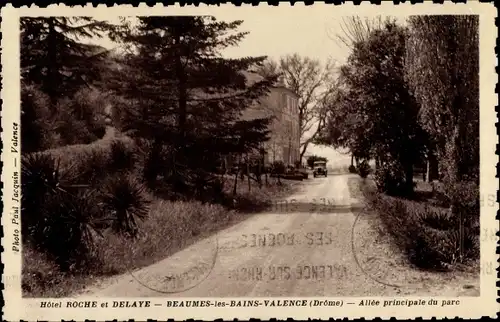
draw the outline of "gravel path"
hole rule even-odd
[[[479,296],[479,275],[470,273],[440,273],[420,271],[411,267],[400,252],[389,243],[388,237],[379,234],[376,218],[363,212],[363,204],[359,196],[349,192],[348,180],[360,180],[353,174],[333,174],[326,178],[318,178],[305,181],[302,190],[273,208],[271,212],[256,215],[207,239],[193,245],[155,264],[129,274],[114,277],[92,286],[79,295],[88,296],[125,297],[129,296],[172,297],[247,297],[270,296],[399,296],[404,295]]]

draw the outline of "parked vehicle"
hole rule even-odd
[[[297,174],[301,175],[303,178],[304,179],[308,179],[308,172],[304,169],[298,169],[297,172]]]
[[[313,176],[316,177],[320,175],[327,177],[327,173],[326,162],[324,161],[315,161],[314,164],[313,172]]]

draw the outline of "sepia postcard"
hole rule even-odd
[[[94,6],[4,7],[1,12],[3,236],[3,315],[6,320],[181,320],[378,318],[493,318],[500,309],[497,300],[498,226],[496,132],[496,11],[493,5],[475,1],[457,4],[448,1],[443,4],[313,4],[190,6]]]

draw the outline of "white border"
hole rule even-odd
[[[19,155],[16,169],[13,163],[14,156],[10,151],[13,121],[19,124],[20,94],[19,71],[19,16],[69,15],[78,16],[87,15],[105,19],[114,16],[197,14],[234,13],[236,19],[241,10],[258,15],[263,12],[275,14],[277,24],[282,10],[297,10],[304,16],[314,15],[318,11],[331,10],[332,15],[355,15],[366,16],[381,14],[465,14],[480,14],[480,120],[481,194],[497,196],[498,182],[495,178],[497,158],[495,154],[495,145],[498,141],[495,129],[496,116],[494,108],[497,104],[495,89],[497,78],[495,71],[496,62],[494,49],[497,32],[495,26],[496,8],[491,4],[472,2],[465,4],[455,4],[448,2],[442,5],[430,3],[394,5],[383,1],[381,5],[362,4],[358,6],[349,3],[341,6],[317,4],[311,6],[280,4],[277,8],[263,4],[256,7],[248,5],[237,7],[232,5],[188,7],[171,6],[165,7],[158,5],[151,7],[141,4],[138,8],[128,5],[116,6],[109,8],[104,5],[93,8],[91,4],[72,8],[62,5],[53,5],[47,8],[27,7],[16,9],[9,5],[2,9],[2,72],[3,80],[2,139],[4,147],[2,154],[3,168],[2,174],[4,211],[2,221],[4,231],[2,261],[5,265],[3,297],[5,301],[3,312],[6,320],[28,320],[93,319],[97,320],[154,319],[164,320],[171,318],[182,320],[189,318],[208,320],[218,319],[285,318],[303,319],[312,318],[384,318],[447,317],[478,318],[482,316],[494,317],[499,309],[497,302],[496,275],[481,274],[481,297],[460,298],[460,305],[451,307],[430,306],[407,308],[403,307],[393,308],[345,306],[341,308],[309,307],[210,308],[186,309],[177,308],[121,309],[39,309],[39,299],[21,299],[20,269],[22,256],[11,251],[13,225],[11,224],[9,210],[12,205],[12,173],[19,170]],[[497,267],[496,243],[490,240],[481,244],[481,263],[493,263],[493,267]],[[498,206],[481,208],[481,227],[499,227],[495,217]],[[147,298],[153,302],[163,300],[160,298]],[[358,298],[339,298],[345,301],[354,300]],[[100,303],[107,299],[96,299]]]

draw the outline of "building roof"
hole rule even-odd
[[[242,73],[247,79],[247,86],[250,86],[255,83],[264,80],[264,77],[255,72],[247,71],[242,71]],[[289,92],[298,98],[298,95],[293,91],[285,85],[284,81],[280,78],[277,83],[273,86],[271,87],[275,88],[279,88],[287,90]]]

